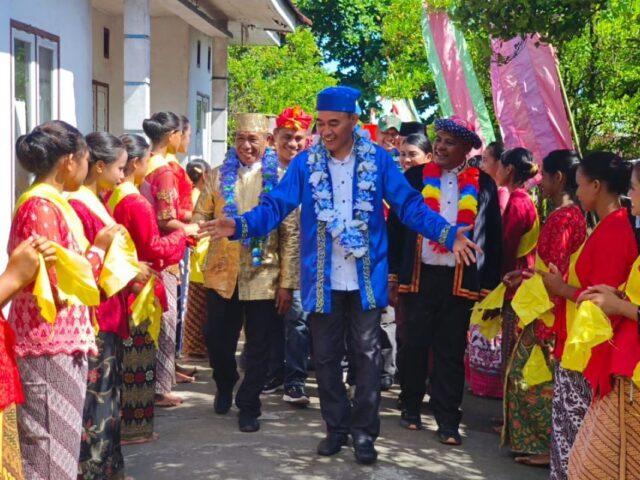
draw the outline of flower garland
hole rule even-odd
[[[220,188],[224,201],[223,212],[225,216],[233,218],[239,215],[235,197],[235,192],[238,175],[238,170],[241,165],[235,148],[231,148],[228,152],[226,157],[220,169]],[[262,169],[262,192],[261,197],[264,193],[268,193],[278,184],[278,158],[274,150],[267,148],[261,159]],[[266,241],[266,237],[258,237],[244,240],[243,245],[251,248],[252,264],[255,267],[262,266],[264,245]]]
[[[328,169],[329,153],[323,144],[316,145],[310,149],[307,163],[310,170],[309,182],[314,200],[314,208],[318,221],[326,223],[326,227],[333,239],[337,238],[339,243],[345,250],[348,256],[352,255],[356,258],[362,258],[368,251],[368,224],[370,215],[373,210],[373,193],[375,189],[377,167],[375,161],[376,150],[371,141],[355,132],[354,139],[354,150],[356,157],[357,192],[353,204],[353,219],[349,221],[342,220],[334,208],[333,197],[333,192]]]
[[[456,224],[465,226],[474,225],[478,209],[479,178],[480,173],[477,167],[469,167],[464,169],[457,175],[459,196],[457,217]],[[428,162],[423,168],[423,183],[424,187],[422,192],[426,205],[436,212],[440,213],[441,181],[442,169],[434,162]],[[446,254],[447,250],[436,242],[430,240],[429,243],[435,252]]]

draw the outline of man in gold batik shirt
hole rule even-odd
[[[211,240],[204,264],[204,285],[207,297],[207,320],[205,334],[213,375],[217,388],[214,410],[219,414],[226,414],[231,407],[233,387],[239,378],[235,358],[237,343],[244,319],[246,341],[245,348],[245,375],[236,395],[236,404],[240,411],[238,428],[245,432],[257,431],[260,426],[257,419],[261,413],[260,393],[266,381],[270,342],[276,332],[281,330],[283,314],[291,307],[293,290],[299,288],[299,231],[297,215],[290,215],[279,227],[267,236],[244,242],[225,239]],[[238,215],[246,212],[258,205],[262,193],[270,191],[284,174],[274,150],[267,148],[268,119],[262,114],[243,114],[236,117],[235,145],[229,151],[222,165],[212,171],[195,207],[193,220],[197,222]]]

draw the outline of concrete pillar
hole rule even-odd
[[[215,37],[213,41],[212,93],[212,103],[211,107],[212,115],[211,142],[211,163],[213,167],[221,164],[226,153],[227,147],[228,111],[228,47],[229,43],[227,38]]]
[[[149,0],[124,0],[124,130],[129,133],[142,133],[142,121],[150,116],[150,83],[151,61],[150,23]]]

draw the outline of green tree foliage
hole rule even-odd
[[[313,31],[326,63],[336,68],[336,75],[340,83],[361,89],[363,93],[364,108],[376,104],[376,97],[379,93],[379,86],[386,69],[386,60],[380,52],[383,44],[382,33],[382,17],[393,0],[297,0],[296,4],[306,16],[313,21]]]
[[[288,106],[300,105],[305,111],[314,112],[317,93],[322,89],[336,84],[336,79],[321,66],[322,56],[309,29],[301,27],[294,33],[287,35],[282,47],[260,46],[231,46],[229,54],[229,81],[230,132],[234,131],[233,113],[258,112],[268,114],[277,114]]]

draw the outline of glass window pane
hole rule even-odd
[[[54,64],[54,51],[48,48],[40,46],[38,54],[39,72],[39,124],[53,119],[53,86]]]
[[[30,108],[32,103],[31,98],[32,86],[31,69],[32,55],[31,44],[25,40],[14,39],[14,100],[16,120],[16,137],[29,131],[33,128],[33,113]]]

